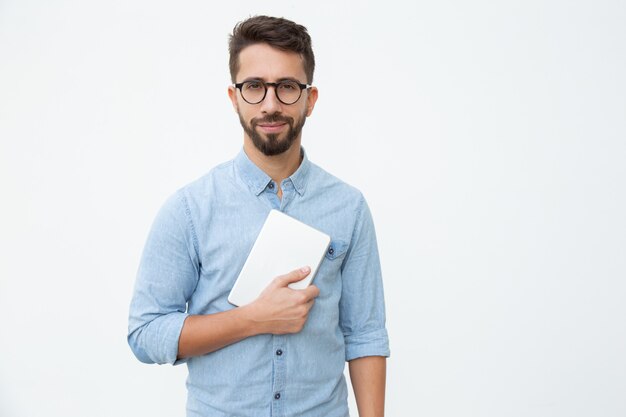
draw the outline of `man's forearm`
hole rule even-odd
[[[258,329],[255,328],[254,323],[250,320],[245,307],[241,307],[227,311],[208,315],[194,315],[187,317],[183,325],[179,339],[178,350],[178,359],[201,355],[212,352],[248,337],[258,334]]]
[[[360,417],[384,417],[384,407],[386,376],[386,358],[381,356],[369,356],[355,359],[349,362],[349,368],[350,376]]]
[[[314,304],[314,300],[319,294],[319,290],[314,284],[302,290],[293,290],[287,286],[292,283],[299,281],[310,273],[310,268],[304,267],[275,278],[263,291],[259,297],[253,302],[244,306],[226,311],[207,315],[193,315],[186,318],[181,331],[178,346],[178,359],[207,354],[251,336],[267,333],[272,334],[287,334],[300,332],[307,319],[309,311]]]

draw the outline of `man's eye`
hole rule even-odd
[[[263,87],[261,83],[259,82],[247,82],[245,86],[246,89],[251,90],[262,89]]]
[[[283,90],[290,91],[290,90],[294,90],[297,88],[295,84],[291,83],[283,83],[285,84],[280,84],[279,88]]]

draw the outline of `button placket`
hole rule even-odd
[[[273,368],[272,399],[272,416],[282,416],[283,414],[284,393],[286,382],[286,366],[285,359],[287,352],[286,340],[285,336],[275,335],[273,337],[273,351],[271,352],[273,357]]]

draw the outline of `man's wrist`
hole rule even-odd
[[[252,304],[248,304],[237,308],[239,317],[238,317],[243,325],[243,329],[245,337],[249,337],[258,335],[263,333],[259,323],[254,320],[255,315],[254,313],[254,309]]]

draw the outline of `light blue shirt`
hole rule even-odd
[[[382,279],[375,233],[370,211],[361,193],[310,162],[302,150],[303,160],[297,171],[281,183],[282,199],[277,197],[277,184],[250,160],[242,149],[235,159],[215,167],[206,175],[181,189],[166,202],[155,219],[143,252],[130,309],[128,343],[139,360],[148,363],[187,363],[189,374],[187,381],[187,417],[261,416],[348,417],[347,388],[343,372],[346,361],[365,356],[389,356]],[[189,315],[217,313],[235,308],[226,299],[268,214],[271,209],[277,209],[331,236],[331,244],[313,282],[320,290],[303,330],[297,334],[281,335],[264,334],[250,337],[208,354],[177,361],[178,340],[185,318]],[[276,256],[280,256],[280,248],[276,248]]]

